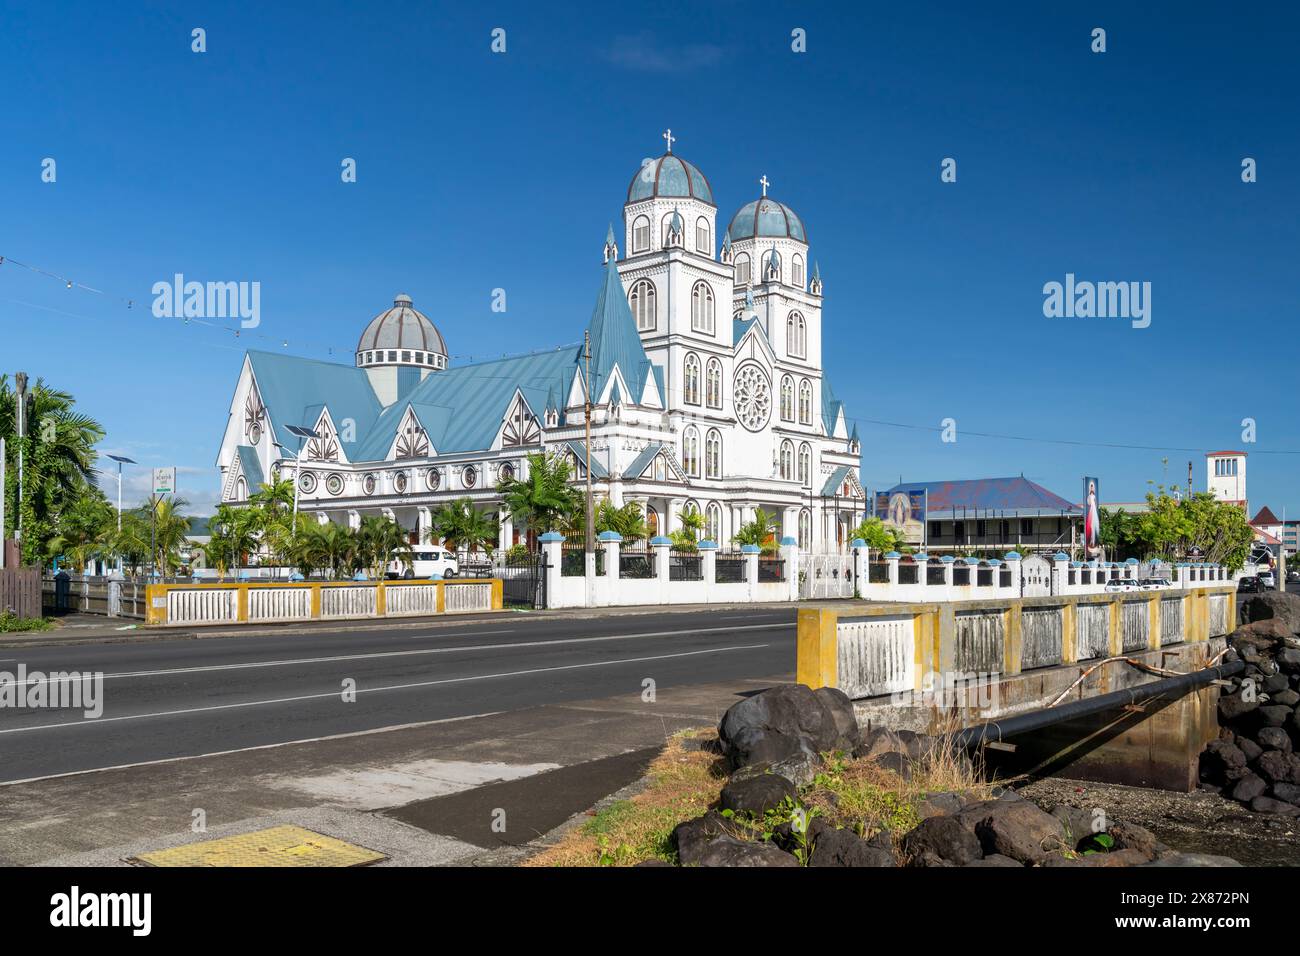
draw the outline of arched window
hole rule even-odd
[[[795,418],[794,384],[791,376],[785,375],[782,380],[780,390],[780,416],[782,420],[794,422]]]
[[[780,450],[780,478],[784,480],[792,480],[794,476],[794,450],[792,442],[788,440],[784,440],[781,445]]]
[[[705,282],[697,282],[692,291],[692,330],[712,335],[715,330],[714,307],[714,298],[710,287]]]
[[[656,295],[653,284],[648,280],[642,280],[635,282],[629,294],[629,305],[632,313],[635,318],[638,331],[653,331],[657,326]]]
[[[706,404],[711,408],[722,409],[722,364],[718,359],[712,358],[707,362],[706,373]]]
[[[800,550],[810,550],[811,546],[811,515],[809,509],[801,509],[798,521],[798,539]]]
[[[804,379],[800,381],[799,390],[799,420],[801,424],[812,425],[812,387],[809,379]]]
[[[712,256],[712,247],[709,223],[706,217],[698,217],[696,225],[696,234],[695,243],[697,252],[703,255]]]
[[[720,479],[722,475],[722,440],[720,432],[716,429],[710,429],[706,437],[706,478]]]
[[[791,357],[806,358],[806,322],[801,313],[794,311],[789,314],[787,321],[787,352]]]
[[[689,352],[685,357],[683,397],[685,403],[696,405],[700,404],[701,372],[701,367],[698,355]]]
[[[715,502],[709,502],[705,510],[705,537],[715,543],[719,542],[722,534],[721,527],[722,514],[721,507]]]
[[[659,515],[655,507],[647,506],[645,516],[645,521],[649,538],[653,538],[659,534]]]
[[[800,255],[796,254],[792,256],[792,284],[801,289],[804,287],[804,261]]]
[[[242,476],[238,478],[235,491],[235,500],[242,500],[246,499],[248,495],[248,491],[246,479]]]
[[[682,444],[682,466],[686,473],[693,477],[700,477],[700,443],[698,431],[694,426],[688,426],[683,433]]]
[[[735,285],[739,286],[743,286],[749,283],[751,276],[750,259],[747,254],[741,253],[736,256],[734,261],[735,277]]]
[[[809,485],[811,478],[811,449],[809,443],[804,443],[800,446],[798,458],[798,481],[804,485]]]
[[[649,232],[650,226],[649,219],[645,216],[639,216],[634,220],[632,232],[632,253],[641,253],[649,251],[650,244],[649,239]]]

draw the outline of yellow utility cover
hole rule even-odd
[[[298,826],[286,825],[142,854],[133,858],[132,862],[161,867],[345,867],[365,865],[386,859],[384,854],[338,840]]]

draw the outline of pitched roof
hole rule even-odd
[[[941,512],[966,509],[995,510],[1008,513],[1020,512],[1081,513],[1080,508],[1028,479],[1019,477],[927,482],[900,483],[889,489],[887,493],[902,491],[925,491],[927,495],[927,512],[931,515]]]
[[[637,456],[622,473],[625,478],[631,479],[641,476],[650,464],[655,456],[664,445],[660,442],[650,442]]]
[[[1268,506],[1263,506],[1249,523],[1253,525],[1275,525],[1282,524],[1281,520],[1274,514]]]
[[[588,328],[591,351],[591,380],[590,393],[593,401],[598,401],[616,365],[636,402],[643,394],[650,366],[630,309],[615,260],[611,258],[606,265],[604,277]]]
[[[275,430],[273,437],[283,446],[296,451],[301,441],[286,430],[288,425],[315,426],[321,404],[328,404],[333,421],[337,423],[350,418],[354,422],[357,436],[367,435],[382,410],[365,370],[352,366],[282,354],[250,350],[247,354],[259,392]]]
[[[852,466],[839,466],[830,475],[824,485],[820,494],[823,497],[831,497],[837,495],[839,487],[852,470]]]
[[[841,402],[835,398],[827,377],[823,373],[821,394],[822,398],[822,417],[826,433],[829,437],[834,434],[835,423],[839,413],[843,406]]]
[[[566,444],[568,448],[575,456],[581,467],[585,467],[587,452],[586,444],[580,440],[569,440]],[[593,478],[609,478],[609,473],[602,462],[593,454],[591,458],[591,474]]]

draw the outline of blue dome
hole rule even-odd
[[[807,243],[806,231],[803,222],[794,211],[784,204],[770,198],[762,198],[745,204],[733,217],[727,232],[733,241],[758,237],[777,238],[790,238]]]
[[[707,180],[697,167],[671,154],[666,154],[655,161],[646,163],[634,176],[628,188],[628,203],[659,197],[680,198],[693,198],[713,205],[713,197]]]

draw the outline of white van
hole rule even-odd
[[[389,563],[387,575],[390,578],[415,579],[425,579],[437,576],[444,578],[453,578],[457,576],[459,569],[457,560],[454,554],[441,548],[437,548],[430,550],[423,549],[411,553],[412,563],[409,568],[400,558]]]

